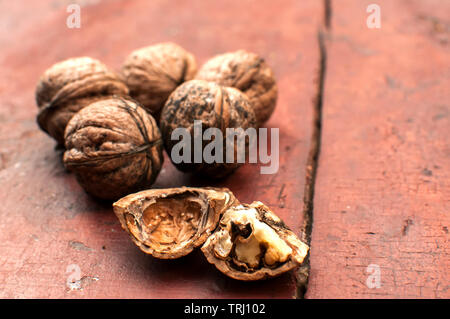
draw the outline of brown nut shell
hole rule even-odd
[[[163,161],[161,136],[155,120],[141,107],[133,101],[121,98],[113,98],[94,103],[84,108],[74,115],[67,125],[65,133],[65,143],[66,149],[63,159],[65,167],[74,172],[81,186],[89,193],[98,198],[115,200],[127,194],[150,186],[156,178],[161,168]]]
[[[272,70],[262,58],[256,54],[243,50],[217,55],[206,62],[199,70],[195,78],[208,81],[213,81],[223,86],[234,87],[246,94],[249,99],[251,104],[254,109],[257,121],[257,125],[260,126],[269,119],[275,109],[278,92],[276,81]]]
[[[228,146],[226,142],[226,128],[242,128],[242,137],[247,129],[256,127],[256,121],[254,112],[246,96],[236,89],[222,86],[215,83],[199,80],[192,80],[182,84],[171,94],[165,105],[161,114],[160,126],[165,148],[175,166],[180,170],[186,172],[198,172],[209,177],[220,178],[229,174],[243,164],[237,162],[238,147],[235,145]],[[195,121],[201,121],[201,128],[203,133],[210,128],[218,128],[223,138],[222,145],[222,157],[209,163],[202,158],[200,162],[196,163],[194,154],[196,150],[194,143],[195,137],[195,131],[194,127]],[[172,155],[172,150],[175,145],[186,141],[172,139],[172,133],[178,128],[183,128],[190,134],[191,150],[190,159],[181,162],[175,161]],[[234,160],[231,164],[226,162],[227,147],[234,147]],[[202,155],[205,146],[212,141],[203,140],[201,147]],[[248,153],[249,141],[246,137],[245,142],[245,153]]]
[[[129,90],[119,77],[98,60],[87,57],[79,57],[65,60],[55,64],[45,71],[38,83],[36,90],[36,102],[39,108],[37,119],[40,128],[54,138],[59,144],[64,145],[64,131],[68,122],[77,111],[94,102],[114,96],[127,96]]]
[[[221,272],[230,277],[238,280],[251,281],[274,277],[301,265],[307,254],[309,248],[266,206],[260,202],[255,202],[249,205],[245,204],[234,206],[224,212],[217,230],[210,236],[201,249],[209,262],[217,267]]]
[[[146,190],[126,196],[113,204],[114,211],[120,221],[123,229],[128,233],[135,244],[144,252],[158,258],[165,259],[174,259],[187,255],[195,248],[202,245],[218,224],[221,214],[232,205],[239,204],[232,193],[227,188],[196,188],[182,187],[180,188]]]
[[[133,51],[126,59],[122,67],[122,73],[127,84],[130,90],[130,95],[139,102],[158,120],[160,111],[170,94],[182,83],[193,78],[197,70],[197,65],[194,56],[178,45],[174,43],[162,43],[146,47]]]

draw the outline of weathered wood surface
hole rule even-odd
[[[449,17],[450,1],[375,1],[381,7],[381,29],[368,29],[366,25],[366,8],[372,1],[332,1],[332,16],[330,30],[324,38],[327,50],[326,79],[323,100],[322,145],[315,188],[314,215],[311,255],[311,274],[307,298],[450,298],[450,252],[449,239],[450,217],[450,90]],[[366,269],[371,264],[379,265],[381,288],[369,288],[366,282],[370,275]]]
[[[155,187],[169,187],[183,185],[217,185],[229,187],[242,202],[261,200],[273,208],[295,232],[299,233],[302,223],[303,196],[305,164],[310,142],[313,97],[317,94],[315,80],[319,65],[319,54],[316,35],[323,13],[322,2],[317,0],[299,1],[293,0],[191,1],[82,1],[81,29],[67,29],[66,24],[68,1],[4,1],[0,2],[0,70],[0,298],[224,298],[231,297],[292,298],[296,287],[291,273],[274,280],[255,283],[236,282],[222,275],[197,252],[175,261],[162,261],[143,254],[121,229],[109,203],[101,203],[86,195],[71,174],[66,173],[61,162],[61,153],[54,150],[54,142],[37,128],[35,119],[37,108],[34,101],[34,90],[38,77],[51,64],[69,57],[85,55],[97,58],[117,70],[126,56],[134,49],[162,41],[174,41],[194,53],[201,64],[212,55],[243,48],[260,53],[274,69],[279,85],[279,102],[273,117],[266,126],[280,129],[280,170],[276,175],[260,175],[258,165],[247,165],[221,183],[199,180],[176,171],[167,158]],[[79,265],[82,289],[71,290],[66,287],[66,280],[73,270],[67,271],[67,266]]]
[[[145,255],[132,244],[113,214],[109,203],[98,202],[84,193],[71,174],[66,173],[60,160],[61,153],[54,150],[54,142],[38,129],[35,120],[34,88],[38,77],[51,64],[68,57],[84,55],[93,56],[117,70],[129,51],[149,44],[171,40],[193,52],[201,63],[215,54],[242,48],[261,53],[275,70],[280,89],[277,109],[267,127],[280,127],[280,169],[277,175],[259,175],[259,165],[246,165],[222,183],[214,183],[177,172],[167,159],[155,187],[212,185],[227,186],[244,202],[260,200],[274,208],[297,233],[301,230],[306,160],[312,131],[313,99],[316,95],[319,54],[316,34],[323,22],[325,0],[241,1],[87,1],[82,1],[82,28],[70,30],[65,26],[69,1],[0,1],[0,298],[223,298],[232,297],[291,298],[296,290],[292,273],[266,282],[242,283],[224,277],[197,252],[175,261],[161,261]],[[449,32],[449,2],[444,0],[377,1],[381,9],[381,29],[368,29],[366,8],[373,1],[331,0],[330,28],[325,32],[326,57],[325,84],[323,95],[322,143],[315,189],[310,278],[306,298],[450,298],[450,270],[449,243],[450,213]],[[69,290],[66,285],[68,265],[79,265],[81,272],[81,289]],[[380,288],[368,288],[368,265],[380,266]]]

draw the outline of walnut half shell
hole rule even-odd
[[[299,240],[295,234],[266,206],[260,202],[255,202],[249,205],[243,204],[230,208],[224,214],[216,231],[210,236],[201,249],[209,262],[213,264],[222,272],[232,278],[247,281],[258,280],[277,276],[296,267],[301,265],[308,252],[308,246]]]
[[[114,211],[121,223],[123,229],[128,232],[135,244],[144,252],[158,258],[165,259],[175,259],[188,254],[195,248],[203,244],[216,227],[223,212],[231,206],[237,204],[237,200],[228,189],[206,188],[183,188],[159,189],[146,190],[126,196],[113,204]]]

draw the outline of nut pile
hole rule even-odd
[[[72,58],[52,65],[41,77],[36,88],[36,102],[39,108],[37,119],[39,127],[65,148],[63,159],[65,167],[74,174],[85,191],[97,198],[116,201],[112,206],[122,226],[141,250],[157,258],[172,259],[186,255],[199,246],[207,260],[228,276],[240,280],[255,280],[276,276],[301,264],[309,250],[270,209],[260,202],[242,205],[228,189],[208,188],[182,188],[143,190],[150,188],[160,172],[163,162],[163,147],[170,155],[176,143],[171,139],[175,130],[182,127],[194,138],[194,123],[200,123],[203,129],[213,128],[219,129],[224,139],[225,148],[219,162],[196,162],[193,157],[186,163],[173,162],[180,171],[202,174],[212,178],[221,178],[233,173],[242,163],[229,162],[224,159],[227,147],[237,158],[236,148],[225,143],[225,131],[229,128],[258,128],[266,122],[274,111],[277,98],[277,85],[272,71],[259,55],[242,50],[213,57],[197,71],[196,59],[192,54],[174,43],[161,43],[133,51],[126,59],[118,73],[111,70],[98,60],[87,57]],[[250,147],[245,140],[245,152]],[[202,142],[201,151],[207,146]]]

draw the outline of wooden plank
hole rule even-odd
[[[0,298],[223,298],[232,297],[291,298],[296,290],[292,273],[273,280],[255,283],[237,282],[222,275],[197,252],[176,261],[162,261],[143,254],[121,229],[109,203],[98,202],[85,194],[73,176],[65,171],[61,162],[61,153],[54,150],[54,142],[39,130],[35,121],[37,110],[34,101],[34,90],[38,77],[51,64],[69,57],[85,55],[99,59],[117,70],[126,56],[134,49],[162,41],[174,41],[194,53],[201,63],[215,54],[243,48],[260,53],[274,69],[279,85],[278,107],[266,127],[280,129],[280,168],[276,175],[259,175],[259,165],[247,165],[223,182],[215,183],[177,172],[167,158],[155,187],[214,185],[229,187],[242,202],[260,200],[272,207],[294,231],[300,232],[305,165],[311,131],[312,101],[316,91],[314,80],[318,71],[319,55],[316,37],[317,27],[322,16],[322,3],[316,0],[300,1],[291,0],[225,1],[83,1],[81,13],[81,29],[67,29],[66,24],[66,4],[47,0],[34,4],[10,1],[1,3],[0,21],[9,21],[0,34],[1,43],[0,66],[2,73],[0,80],[0,203]],[[77,274],[71,265],[79,266],[82,289],[69,290],[66,284],[67,277]]]
[[[325,90],[323,98],[322,146],[315,189],[314,216],[311,253],[311,274],[307,298],[450,298],[450,253],[449,248],[450,206],[450,136],[449,109],[450,94],[449,51],[449,21],[450,3],[446,1],[375,1],[381,7],[381,29],[369,29],[366,25],[366,8],[373,1],[345,0],[333,1],[331,28],[326,38],[327,53]],[[381,287],[376,287],[377,265]]]

